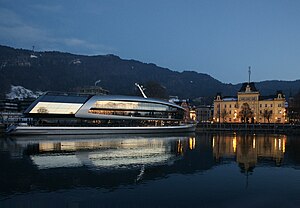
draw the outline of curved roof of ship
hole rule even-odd
[[[174,103],[158,99],[152,98],[146,98],[135,96],[113,95],[104,95],[84,96],[80,94],[70,93],[56,93],[48,92],[41,96],[35,101],[26,110],[24,113],[27,114],[40,102],[71,103],[81,103],[82,105],[75,114],[75,117],[88,118],[112,118],[127,119],[123,116],[121,117],[117,116],[105,115],[93,115],[88,113],[88,110],[94,106],[97,101],[120,101],[139,102],[152,103],[165,105],[173,107],[178,109],[185,110],[184,108]],[[135,119],[143,119],[142,117]],[[130,119],[134,119],[131,116]]]
[[[174,107],[179,108],[184,110],[184,108],[174,103],[173,103],[159,99],[153,98],[147,98],[135,96],[114,95],[113,95],[95,95],[91,97],[86,103],[90,103],[91,102],[93,103],[100,100],[106,100],[123,101],[129,101],[144,102],[161,104],[168,105]]]
[[[88,118],[93,119],[91,118],[102,119],[138,119],[142,120],[143,119],[162,120],[162,118],[156,118],[140,117],[122,116],[114,115],[94,114],[88,113],[89,110],[94,106],[97,101],[120,101],[139,102],[152,103],[165,105],[180,109],[184,111],[185,109],[182,107],[173,103],[153,98],[146,98],[134,96],[111,95],[110,95],[97,95],[93,96],[83,104],[83,106],[75,113],[75,117],[82,118]],[[170,120],[175,120],[173,119],[167,119]]]

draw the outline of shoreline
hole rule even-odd
[[[196,133],[205,132],[207,131],[212,132],[221,132],[219,131],[227,132],[225,131],[240,132],[261,133],[269,133],[290,134],[300,134],[300,125],[298,124],[278,124],[274,123],[266,124],[259,124],[229,123],[198,123],[196,129]]]

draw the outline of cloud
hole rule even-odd
[[[0,25],[4,25],[8,26],[12,25],[10,26],[18,25],[22,24],[22,21],[20,17],[14,12],[10,10],[2,8],[0,8]]]
[[[61,12],[63,9],[62,5],[51,5],[47,4],[49,5],[41,4],[36,4],[29,6],[33,9],[34,9],[45,12],[49,12],[54,13]]]
[[[79,48],[90,52],[87,54],[93,55],[91,54],[107,53],[116,52],[116,50],[114,48],[106,46],[101,44],[88,42],[88,41],[76,38],[63,38],[65,39],[58,40],[58,41],[63,43],[64,45],[75,48]]]
[[[32,42],[38,38],[42,38],[45,36],[45,32],[40,29],[34,27],[24,23],[22,19],[15,13],[14,12],[7,9],[0,9],[0,39],[5,42],[16,42],[14,43],[23,42]]]
[[[1,44],[8,44],[8,46],[19,47],[23,47],[27,48],[35,45],[38,50],[59,50],[73,53],[77,53],[91,55],[113,53],[117,51],[114,48],[97,43],[75,37],[69,37],[67,34],[65,37],[57,36],[56,31],[52,31],[51,29],[38,27],[27,22],[21,18],[18,14],[11,10],[5,9],[0,8],[0,36]]]
[[[70,38],[68,39],[64,39],[64,43],[67,45],[72,46],[77,46],[75,47],[80,46],[91,47],[92,45],[83,40],[82,40],[75,38]]]

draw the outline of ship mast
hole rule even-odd
[[[143,90],[143,86],[138,84],[139,83],[135,83],[135,87],[136,85],[139,89],[144,98],[148,98],[147,97]]]

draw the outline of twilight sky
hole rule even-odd
[[[51,50],[89,55],[115,54],[124,59],[133,59],[148,63],[151,63],[177,71],[192,70],[202,73],[206,73],[219,80],[226,83],[240,83],[248,80],[248,65],[252,68],[251,81],[272,80],[293,80],[300,79],[300,0],[294,0],[146,0],[63,0],[53,0],[49,1],[35,0],[0,0],[0,44],[20,48],[31,49],[33,45],[37,51]]]

